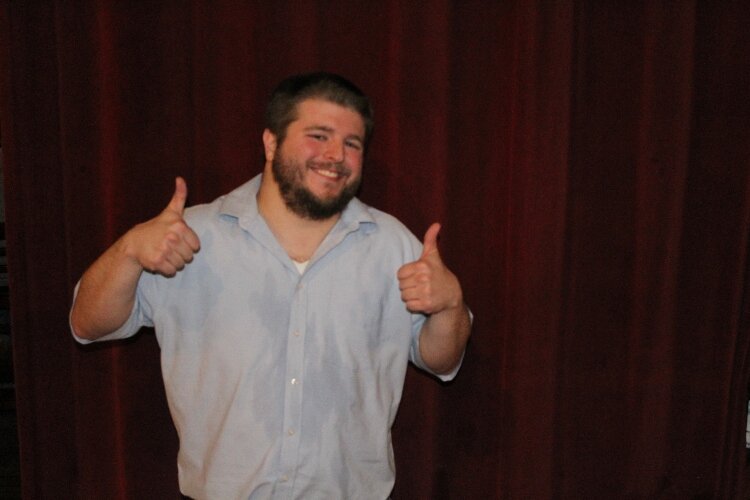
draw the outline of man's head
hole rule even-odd
[[[366,143],[372,128],[372,113],[369,102],[362,92],[342,77],[325,72],[291,77],[280,84],[274,92],[267,111],[267,126],[263,136],[267,172],[274,181],[287,208],[299,216],[311,220],[327,220],[338,215],[356,194],[360,184]]]
[[[292,76],[282,81],[274,90],[266,110],[265,118],[266,126],[276,137],[277,142],[281,144],[285,138],[289,124],[297,119],[298,106],[303,100],[316,99],[331,102],[356,111],[362,118],[365,128],[364,146],[365,151],[371,137],[374,125],[372,108],[369,100],[359,88],[347,79],[335,74],[323,72],[316,72]]]

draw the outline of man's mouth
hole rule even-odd
[[[351,173],[349,169],[338,164],[323,164],[309,163],[308,168],[313,171],[322,176],[332,180],[337,180],[348,177]]]

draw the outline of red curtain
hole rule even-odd
[[[126,2],[5,2],[1,4],[0,100],[14,355],[24,498],[178,498],[175,459],[177,443],[161,387],[158,346],[148,330],[130,341],[82,348],[70,338],[66,320],[74,284],[87,265],[129,227],[158,213],[168,201],[176,174],[187,178],[191,204],[209,201],[261,170],[262,110],[271,87],[289,73],[320,69],[343,73],[373,97],[377,126],[361,198],[397,216],[420,237],[431,221],[442,220],[441,248],[445,259],[461,279],[475,318],[473,336],[459,378],[445,386],[411,369],[394,431],[398,474],[393,498],[747,498],[745,435],[749,377],[748,237],[750,230],[750,11],[745,2],[450,1]]]

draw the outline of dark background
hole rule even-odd
[[[127,342],[83,348],[72,341],[66,323],[73,287],[87,265],[129,227],[158,213],[168,203],[176,174],[187,178],[191,204],[209,201],[261,171],[262,111],[271,88],[287,74],[320,68],[345,74],[372,96],[377,129],[366,169],[362,200],[400,217],[420,238],[431,221],[442,221],[441,255],[460,278],[476,319],[472,339],[459,378],[445,386],[411,369],[394,433],[398,471],[394,499],[519,498],[747,498],[745,435],[749,373],[748,236],[750,232],[750,13],[747,2],[633,1],[289,1],[285,2],[135,1],[22,2],[0,1],[0,99],[13,357],[24,498],[178,498],[175,459],[177,441],[164,400],[156,341],[148,331]]]

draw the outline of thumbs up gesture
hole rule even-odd
[[[423,252],[418,260],[404,265],[398,270],[397,275],[402,298],[408,310],[414,313],[433,314],[451,308],[458,307],[463,302],[462,291],[458,279],[444,264],[440,256],[437,243],[437,239],[441,226],[437,223],[433,223],[428,229],[424,238]]]
[[[195,253],[200,249],[200,242],[198,237],[195,233],[186,223],[183,217],[187,195],[187,187],[183,178],[177,177],[175,181],[175,191],[167,207],[156,217],[133,228],[127,236],[128,243],[126,246],[128,255],[135,260],[146,270],[167,276],[172,276],[184,268],[186,264],[191,262]]]

